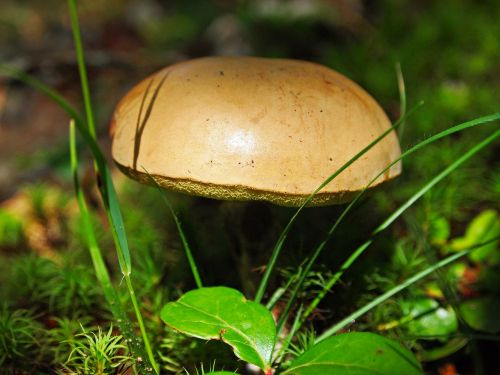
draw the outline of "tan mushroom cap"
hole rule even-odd
[[[115,111],[110,131],[113,139],[112,156],[122,171],[141,182],[151,184],[150,174],[163,187],[177,191],[213,198],[235,200],[262,200],[281,205],[298,206],[329,176],[392,125],[381,108],[371,96],[359,86],[341,74],[323,66],[303,61],[246,57],[211,57],[192,60],[169,66],[147,78],[137,85],[121,100]],[[325,187],[315,197],[311,205],[321,205],[345,202],[360,190],[386,166],[401,154],[396,134],[392,132]],[[399,175],[402,166],[398,163],[376,181],[375,185]]]

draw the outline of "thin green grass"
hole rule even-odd
[[[89,87],[83,47],[82,43],[77,9],[76,0],[68,0],[68,5],[73,33],[72,33],[74,41],[79,73],[81,80],[80,82],[83,96],[86,118],[89,131],[92,138],[96,138],[95,122],[93,112]]]
[[[373,300],[326,330],[316,339],[315,344],[331,336],[349,325],[354,321],[375,307],[381,304],[396,294],[436,271],[469,254],[475,250],[490,243],[496,242],[499,238],[495,238],[483,243],[477,244],[470,248],[459,252],[447,257],[409,278]]]
[[[302,317],[301,322],[303,323],[317,306],[329,290],[333,287],[343,274],[354,262],[372,243],[377,235],[388,227],[404,212],[410,207],[429,190],[480,151],[490,144],[500,136],[500,130],[497,130],[475,146],[433,178],[422,187],[373,231],[369,239],[354,251],[348,259],[343,263],[338,272],[333,275],[327,283],[322,291],[312,302],[306,310]],[[500,119],[500,114],[495,114],[477,119],[447,130],[450,131],[458,127],[463,128],[467,125],[469,127]],[[445,131],[420,143],[411,149],[420,148],[429,143],[436,137],[443,137],[442,133],[447,133]]]
[[[108,165],[99,146],[86,126],[85,122],[77,110],[61,95],[40,81],[22,72],[4,64],[0,64],[0,71],[6,75],[21,81],[43,93],[56,102],[73,120],[76,127],[91,151],[96,169],[100,192],[112,231],[113,238],[117,249],[117,256],[122,274],[125,279],[130,278],[131,270],[130,256],[123,219]],[[130,335],[132,328],[129,320],[125,319],[126,313],[118,304],[110,305],[111,312],[116,314],[117,323],[124,335],[130,336],[130,341],[126,341],[132,346],[131,350],[138,354],[144,361],[139,365],[149,369],[149,361],[154,369],[154,357],[147,336],[134,291],[129,289],[132,285],[130,281],[127,286],[141,331],[146,349],[145,356],[143,347],[136,339],[134,334]]]
[[[105,297],[111,308],[119,303],[118,296],[113,286],[103,258],[101,250],[98,244],[92,224],[91,217],[86,204],[79,180],[78,173],[78,161],[76,145],[75,122],[71,119],[69,128],[70,130],[69,135],[70,153],[71,169],[76,196],[81,216],[82,223],[86,244],[89,250],[97,278],[101,285]],[[123,310],[121,307],[113,312],[113,315],[122,314]]]
[[[341,214],[332,226],[323,240],[314,251],[305,268],[305,271],[295,286],[292,295],[288,301],[278,322],[278,332],[282,329],[288,317],[290,310],[305,279],[305,275],[309,272],[317,258],[333,235],[338,226],[361,198],[368,189],[374,182],[394,165],[405,158],[429,144],[439,140],[454,133],[476,126],[486,124],[500,119],[500,114],[492,114],[457,125],[428,138],[404,152],[395,160],[387,166],[368,183],[365,187],[350,203]],[[390,222],[385,227],[374,232],[372,237],[384,229],[398,217],[410,206],[405,204],[393,213],[389,218]],[[358,256],[355,252],[351,257],[357,258],[365,249],[361,250]],[[305,313],[307,316],[313,311],[309,307]],[[410,205],[422,195],[416,196],[418,193],[411,199],[414,199]],[[317,298],[323,299],[324,295],[323,291]],[[316,305],[319,303],[316,299],[312,302]],[[349,266],[353,263],[351,262],[346,266]]]
[[[289,221],[284,229],[281,233],[271,255],[270,259],[266,265],[266,269],[260,283],[255,299],[256,302],[260,303],[265,293],[271,274],[273,271],[286,239],[293,225],[304,208],[310,203],[314,196],[358,159],[389,134],[400,126],[402,122],[402,117],[391,127],[384,132],[354,156],[341,167],[331,175],[312,193],[304,201]],[[406,114],[405,117],[409,116],[417,110],[423,103],[419,103]]]
[[[132,328],[132,325],[120,300],[118,294],[113,286],[103,258],[102,253],[96,239],[94,228],[93,228],[90,214],[88,210],[78,177],[78,162],[76,145],[75,122],[71,119],[70,126],[70,149],[71,169],[78,203],[82,221],[84,235],[91,257],[96,275],[100,284],[109,307],[122,333],[129,344],[131,351],[142,357],[145,354],[143,348],[139,343]]]
[[[181,222],[172,205],[170,201],[164,192],[150,173],[143,167],[142,167],[158,191],[163,201],[170,211],[173,218],[183,246],[186,257],[192,273],[193,277],[198,288],[204,287],[199,274],[197,265],[194,259],[189,243],[182,227]]]
[[[101,190],[101,194],[105,203],[105,207],[111,226],[120,266],[139,327],[149,362],[156,373],[159,373],[159,368],[155,360],[147,333],[145,327],[144,322],[130,276],[131,272],[131,265],[130,254],[122,216],[115,190],[110,175],[109,169],[105,163],[101,166],[95,159],[96,171],[99,176],[105,176],[104,180],[105,184]],[[75,45],[85,108],[89,132],[94,141],[96,140],[93,110],[91,100],[85,64],[83,47],[81,41],[81,34],[78,21],[78,16],[76,0],[68,0],[68,6],[70,14],[72,29]],[[149,370],[148,365],[145,370]]]
[[[312,257],[307,263],[305,271],[299,279],[290,297],[278,322],[277,329],[279,333],[288,319],[289,314],[299,291],[305,281],[307,275],[324,246],[320,245],[314,252]],[[400,99],[400,117],[393,126],[391,130],[397,130],[401,140],[407,116],[407,110],[406,89],[400,63],[396,63],[396,74]],[[353,161],[361,156],[375,145],[388,134],[384,133],[358,154],[354,156]],[[293,217],[281,235],[277,245],[282,246],[287,234],[287,228],[292,225]],[[334,232],[336,227],[342,220],[343,216],[341,216],[334,225],[333,225],[323,243],[325,244]],[[356,198],[355,201],[359,199],[373,182],[383,173],[381,173],[366,186]],[[410,111],[409,115],[416,111],[419,107],[423,105],[422,101]],[[347,214],[354,205],[354,201],[343,214]],[[397,163],[402,158],[389,165],[384,171],[389,170],[391,166]],[[321,186],[308,198],[310,199],[322,188]],[[341,173],[343,166],[339,171],[335,172],[330,178],[333,180],[336,173]],[[297,216],[302,208],[301,206],[294,216]]]

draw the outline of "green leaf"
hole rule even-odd
[[[440,306],[438,302],[430,298],[422,298],[414,301],[405,301],[401,304],[403,313],[407,317],[411,319],[406,325],[406,327],[411,334],[425,336],[445,336],[457,331],[458,327],[458,323],[456,315],[454,311],[451,307],[445,308]]]
[[[161,318],[170,327],[187,335],[203,339],[220,339],[232,346],[236,356],[259,367],[265,371],[271,369],[271,357],[275,343],[276,329],[272,315],[265,307],[255,302],[246,300],[244,296],[237,290],[225,287],[207,287],[191,291],[182,296],[177,302],[167,303],[162,309]]]
[[[443,345],[439,346],[432,346],[428,349],[422,350],[417,353],[417,357],[420,362],[425,362],[436,361],[439,359],[445,358],[457,352],[465,346],[470,340],[466,337],[456,337],[446,340]]]
[[[446,218],[441,216],[437,216],[430,220],[429,227],[429,240],[432,244],[439,245],[444,244],[448,238],[450,234],[450,226]]]
[[[14,247],[20,244],[22,240],[23,234],[23,223],[20,218],[15,216],[3,209],[0,209],[0,246],[10,247]]]
[[[417,357],[421,362],[428,361],[435,361],[443,358],[448,357],[463,348],[469,342],[469,338],[457,337],[449,339],[441,346],[433,346],[429,349],[423,350],[417,353]]]
[[[458,251],[471,246],[477,243],[485,242],[496,237],[500,236],[500,218],[498,214],[495,210],[485,210],[473,219],[467,228],[464,236],[453,240],[450,245],[452,250]],[[492,263],[500,263],[500,255],[497,251],[498,242],[493,242],[478,249],[470,254],[470,259],[476,262],[481,262],[486,261]]]
[[[460,306],[460,311],[464,320],[468,325],[476,330],[482,331],[494,334],[500,333],[500,296],[492,295],[463,302]]]
[[[369,375],[373,374],[394,375],[404,375],[423,374],[422,369],[413,354],[397,342],[375,334],[366,332],[356,332],[334,336],[317,344],[293,361],[290,367],[282,374],[299,375]]]

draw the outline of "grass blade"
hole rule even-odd
[[[329,290],[333,287],[343,274],[352,264],[373,242],[376,235],[384,230],[390,225],[407,209],[433,187],[477,153],[495,140],[500,134],[500,130],[496,130],[495,132],[476,145],[424,185],[411,197],[372,232],[372,234],[366,242],[355,250],[348,259],[344,262],[339,271],[332,276],[322,291],[313,301],[305,312],[301,320],[303,323],[324,297]],[[500,118],[500,114],[496,114],[471,121],[462,125],[473,123],[477,124],[497,120]],[[429,143],[432,137],[414,147],[420,148]]]
[[[372,301],[348,316],[325,331],[316,339],[315,343],[319,342],[331,336],[348,325],[353,321],[396,294],[420,280],[428,276],[437,270],[469,254],[476,249],[498,240],[500,238],[495,238],[480,244],[477,244],[470,248],[454,254],[436,263],[422,271],[409,278],[395,287],[384,293]]]
[[[129,346],[130,352],[142,357],[145,355],[142,346],[138,344],[132,326],[118,295],[113,286],[99,246],[97,241],[90,214],[81,187],[78,176],[78,161],[76,145],[75,122],[71,119],[69,130],[70,158],[71,168],[76,196],[81,216],[84,235],[94,268],[98,282],[100,283],[105,298],[108,304],[110,310],[122,334],[125,338]]]
[[[173,216],[181,241],[182,242],[186,257],[190,266],[195,282],[198,288],[202,288],[203,284],[200,277],[196,263],[192,254],[192,252],[186,236],[182,227],[181,222],[172,205],[170,201],[164,192],[151,174],[143,167],[145,172],[158,190],[161,197]]]
[[[255,301],[260,303],[264,295],[271,274],[274,269],[277,259],[279,255],[290,230],[301,212],[313,198],[313,197],[359,158],[389,134],[400,126],[402,119],[401,117],[392,127],[388,129],[354,156],[335,172],[324,181],[320,185],[312,194],[308,196],[300,207],[296,211],[282,232],[274,248],[271,256],[268,262],[262,279],[259,286],[255,299]],[[423,103],[420,103],[410,110],[406,116],[407,117],[417,110]]]
[[[402,138],[403,140],[403,135],[406,121],[404,120],[406,111],[407,105],[406,91],[404,78],[401,67],[401,64],[398,62],[396,65],[396,72],[398,87],[400,102],[400,116],[403,120],[399,129],[398,130],[398,136],[401,142]]]
[[[131,267],[129,249],[121,212],[112,180],[109,168],[102,152],[99,146],[86,126],[84,120],[76,109],[58,93],[40,81],[22,72],[2,64],[0,64],[0,70],[6,75],[17,79],[31,86],[45,94],[53,100],[73,119],[75,124],[83,138],[86,144],[90,148],[95,164],[98,177],[99,188],[108,219],[111,224],[112,235],[116,246],[117,252],[116,252],[120,267],[122,273],[126,279],[130,279]],[[148,356],[142,356],[146,368],[150,360],[154,369],[158,368],[155,364],[153,355],[138,306],[131,282],[127,281],[127,285],[141,331]],[[136,352],[142,352],[143,348],[134,350]],[[121,324],[119,328],[124,329],[124,324]],[[136,343],[137,341],[131,338],[131,342]]]
[[[96,138],[95,123],[92,107],[89,87],[82,43],[77,9],[75,0],[68,0],[68,5],[70,16],[73,33],[72,32],[75,45],[75,49],[77,58],[79,73],[81,80],[81,85],[84,102],[87,124],[91,135],[94,139]]]
[[[119,207],[114,187],[111,181],[109,170],[96,162],[96,169],[98,176],[103,179],[101,187],[102,193],[110,220],[112,224],[112,231],[114,240],[117,244],[118,256],[122,273],[128,276],[131,272],[131,262],[127,239],[123,223],[123,219]],[[91,136],[95,142],[96,138],[95,124],[88,81],[85,62],[77,11],[76,0],[68,0],[68,5],[78,66],[88,129]]]
[[[81,216],[83,229],[83,230],[87,244],[96,273],[97,278],[101,284],[104,294],[111,306],[116,302],[116,294],[103,259],[101,251],[97,242],[91,219],[79,181],[78,174],[78,162],[76,146],[75,124],[73,119],[71,120],[69,130],[70,155],[71,169],[76,196]]]
[[[130,253],[126,234],[123,219],[109,169],[104,160],[94,160],[95,165],[98,178],[98,182],[108,218],[111,224],[112,233],[121,270],[123,274],[139,327],[149,361],[156,373],[159,373],[159,368],[154,358],[151,347],[137,299],[135,294],[130,276],[131,272],[131,264]],[[85,64],[83,48],[81,41],[81,34],[79,26],[76,0],[68,0],[68,5],[79,70],[87,121],[87,125],[91,138],[95,141],[96,137],[93,112]]]
[[[312,256],[309,260],[305,268],[305,272],[296,284],[291,296],[284,309],[282,316],[278,322],[278,331],[279,333],[288,317],[288,314],[305,279],[305,275],[309,272],[317,258],[333,235],[337,228],[350,211],[373,183],[396,163],[424,147],[454,133],[476,126],[485,124],[500,119],[500,114],[494,114],[482,117],[454,126],[426,139],[402,153],[399,158],[393,161],[371,180],[365,187],[351,202],[340,215],[330,229],[325,237],[315,250]],[[401,211],[398,215],[402,213]]]

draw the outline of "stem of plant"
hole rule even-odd
[[[117,249],[117,253],[120,264],[126,283],[130,298],[132,302],[143,340],[149,360],[155,372],[159,374],[159,368],[154,358],[150,344],[130,277],[131,270],[129,254],[121,216],[115,197],[111,198],[107,195],[115,192],[109,190],[107,184],[105,184],[101,190],[107,213],[111,223],[113,236]],[[68,4],[79,70],[85,108],[88,128],[94,140],[96,139],[93,111],[92,107],[85,62],[77,11],[76,0],[68,0]],[[109,170],[100,171],[94,161],[98,173],[105,174],[105,183],[111,183]],[[115,222],[114,218],[119,218],[119,223]]]
[[[198,288],[202,288],[203,284],[200,277],[197,266],[192,253],[189,243],[182,227],[181,222],[172,205],[170,201],[152,175],[143,167],[143,169],[157,189],[164,202],[170,211],[176,225],[185,253],[187,259],[191,269],[193,277]]]
[[[156,374],[159,374],[159,365],[155,362],[154,355],[152,351],[143,320],[131,280],[130,275],[124,276],[125,280],[133,306],[134,310],[139,326],[144,342],[145,348],[150,361]]]
[[[122,334],[129,344],[131,351],[141,355],[143,352],[141,346],[136,343],[135,339],[135,334],[131,326],[130,321],[125,311],[118,295],[113,285],[103,258],[102,253],[97,241],[91,219],[79,181],[78,174],[78,161],[76,145],[75,122],[72,118],[69,129],[70,153],[71,168],[77,200],[81,216],[86,241],[97,278],[102,288],[104,296]]]

